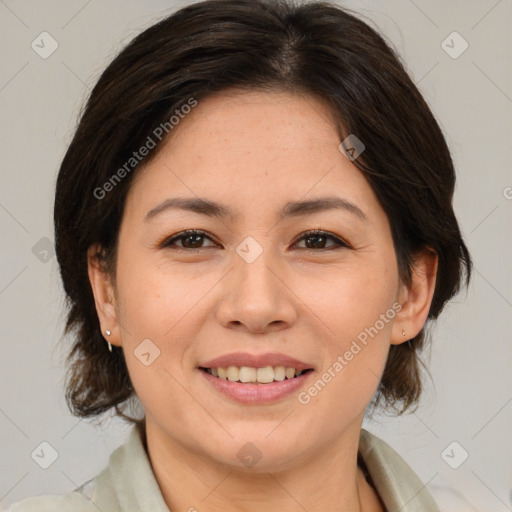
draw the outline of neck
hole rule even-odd
[[[146,445],[152,468],[169,510],[212,512],[250,512],[264,510],[268,512],[334,512],[349,510],[355,512],[367,512],[382,511],[375,493],[367,482],[361,469],[357,464],[357,450],[359,439],[360,425],[355,425],[338,440],[335,446],[331,444],[324,449],[318,448],[298,463],[279,471],[263,470],[243,470],[221,463],[196,451],[185,448],[182,444],[171,438],[152,421],[146,421]]]

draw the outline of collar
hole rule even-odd
[[[413,512],[439,512],[438,508],[426,487],[412,469],[398,453],[385,442],[365,429],[361,429],[358,453],[359,457],[362,461],[376,491],[388,511]]]

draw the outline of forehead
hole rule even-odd
[[[262,92],[228,91],[216,94],[198,102],[197,106],[181,120],[157,155],[138,175],[130,192],[133,203],[150,208],[170,197],[206,197],[220,203],[231,205],[231,209],[243,215],[246,208],[279,208],[281,214],[284,203],[338,193],[353,203],[360,203],[362,211],[373,208],[376,197],[362,174],[339,149],[340,137],[334,115],[326,104],[316,97],[279,92]]]
[[[253,156],[264,157],[263,148],[279,148],[304,153],[306,149],[316,145],[329,143],[338,139],[335,117],[326,103],[315,97],[303,94],[294,94],[283,92],[277,92],[229,90],[225,92],[219,92],[198,102],[197,107],[181,121],[171,138],[169,146],[197,146],[197,138],[211,150],[217,147],[221,150],[228,148],[236,153],[254,150]],[[307,148],[302,147],[306,142]]]

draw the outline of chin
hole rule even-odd
[[[275,422],[271,428],[260,431],[254,430],[254,435],[245,430],[241,436],[232,431],[233,438],[221,446],[215,444],[208,456],[233,470],[255,473],[277,472],[289,469],[300,463],[306,456],[304,450],[298,451],[298,445],[304,448],[300,439],[292,437],[284,430],[279,436],[276,431],[268,435],[276,425]]]

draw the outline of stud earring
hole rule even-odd
[[[110,352],[112,352],[112,347],[111,343],[107,341],[108,347]],[[110,336],[111,335],[111,331],[107,329],[105,332],[107,336]]]

